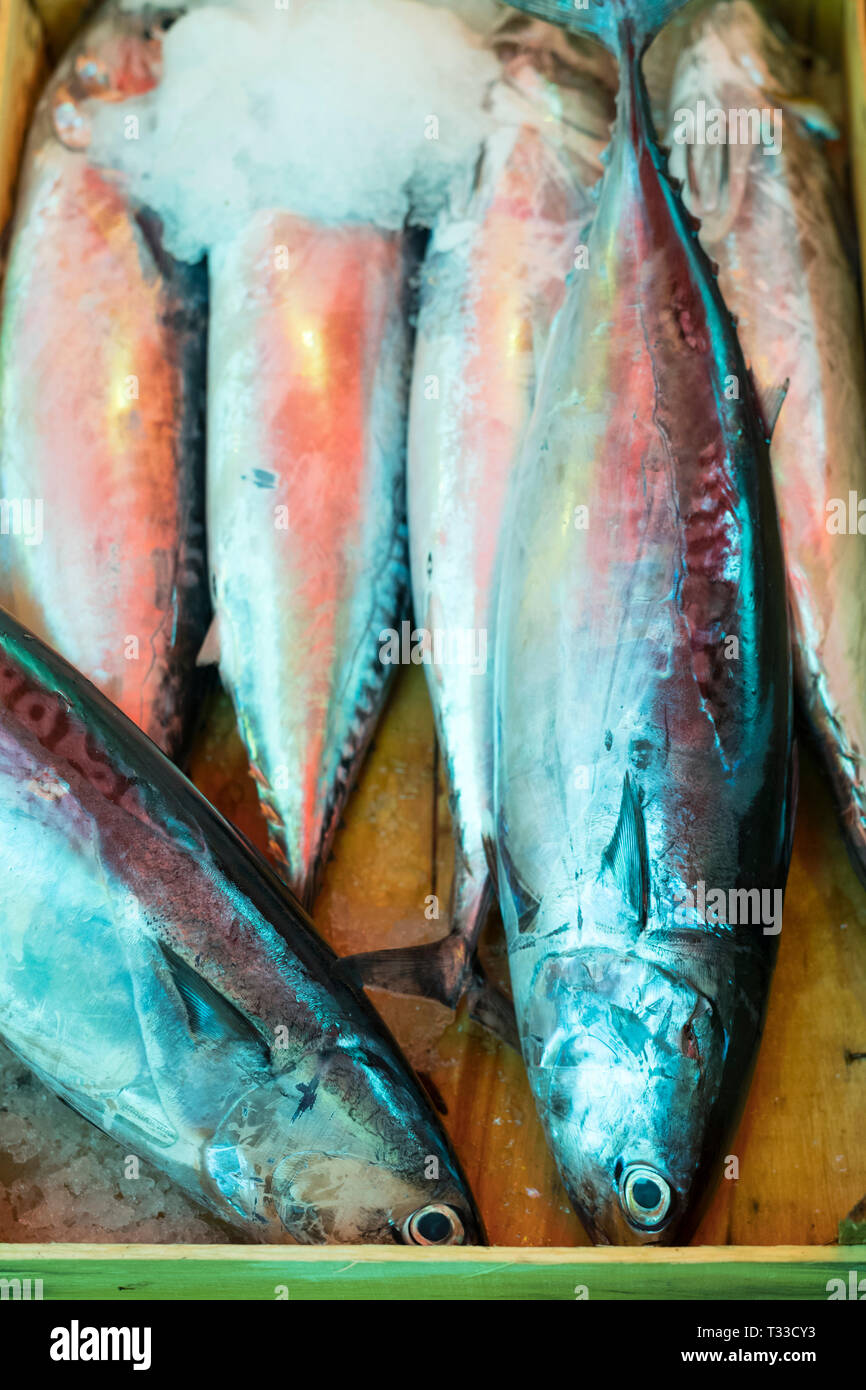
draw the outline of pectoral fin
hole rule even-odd
[[[264,1040],[247,1018],[228,1000],[221,995],[201,976],[162,942],[161,950],[169,966],[172,978],[185,1008],[193,1036],[211,1040],[245,1044],[254,1047],[261,1055],[262,1063],[268,1062],[268,1050]]]
[[[218,616],[214,615],[196,659],[196,666],[201,667],[219,664],[221,650],[220,645],[219,622]]]
[[[646,926],[649,909],[650,882],[648,850],[645,821],[641,803],[639,789],[630,772],[625,772],[618,820],[612,837],[602,856],[602,871],[610,874],[635,915],[640,931]]]

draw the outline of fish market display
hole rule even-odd
[[[860,290],[838,175],[845,149],[813,94],[835,92],[823,55],[796,48],[754,0],[491,0],[108,1],[78,33],[38,104],[23,157],[0,329],[0,1239],[158,1240],[443,1246],[483,1243],[484,1223],[437,1111],[445,1117],[503,1241],[576,1239],[576,1212],[597,1244],[666,1245],[691,1239],[731,1149],[761,1039],[783,922],[797,796],[796,697],[823,754],[851,856],[866,885],[866,639],[859,606],[866,583],[866,371]],[[798,946],[825,993],[808,993],[811,1023],[837,995],[847,1067],[856,1065],[859,957],[819,970],[809,934]],[[747,1240],[775,1199],[746,1172],[739,1198],[718,1204],[701,1234]],[[828,846],[795,925],[851,905]],[[336,837],[400,664],[426,668],[400,686],[345,840]],[[499,899],[513,1001],[479,963],[479,938]],[[785,1109],[788,1057],[771,1055],[757,1091]],[[838,1173],[854,1171],[847,1113],[830,1102]],[[752,1172],[778,1147],[782,1130],[745,1126]],[[0,131],[29,90],[1,71]],[[446,910],[447,855],[437,747],[448,786],[454,862]],[[320,920],[336,956],[307,916],[337,853]],[[805,841],[826,793],[809,773]],[[369,985],[411,998],[379,999],[400,1046],[363,992]],[[467,1014],[519,1049],[525,1062],[470,1026]],[[818,1066],[798,1088],[823,1095]],[[505,966],[485,934],[484,965]]]
[[[719,267],[719,286],[737,322],[740,341],[761,390],[787,380],[788,389],[772,439],[771,460],[786,552],[798,696],[826,761],[853,861],[866,882],[866,632],[859,600],[866,591],[866,559],[862,499],[866,498],[866,365],[858,284],[840,213],[840,195],[822,145],[820,112],[795,95],[803,90],[804,74],[797,52],[766,23],[748,0],[716,5],[697,19],[679,60],[669,98],[670,172],[683,179],[686,204],[701,220],[701,242]],[[685,122],[701,110],[761,118],[761,138],[744,140],[734,131],[724,143],[683,141]]]
[[[367,982],[423,993],[454,1008],[467,987],[473,1012],[488,1019],[496,1004],[479,979],[472,955],[493,895],[488,866],[493,770],[492,708],[496,559],[506,487],[531,407],[537,369],[549,329],[582,246],[594,205],[589,191],[601,175],[601,157],[614,115],[612,63],[602,49],[591,54],[571,46],[558,29],[512,15],[495,36],[506,62],[490,104],[523,98],[524,123],[504,125],[487,139],[469,201],[456,199],[436,223],[423,270],[414,362],[408,465],[410,547],[416,628],[424,649],[428,682],[449,779],[456,851],[448,938],[428,946],[385,952],[357,963]]]
[[[135,16],[103,16],[73,47],[42,98],[27,149],[7,273],[0,351],[0,483],[4,512],[0,551],[0,601],[77,665],[169,754],[178,754],[189,710],[190,680],[207,621],[202,498],[205,287],[199,270],[174,262],[162,249],[157,222],[89,159],[87,104],[117,107],[160,80],[162,11],[152,11],[148,24]]]
[[[737,1118],[758,1044],[778,940],[792,820],[792,700],[784,570],[766,441],[770,422],[762,421],[729,314],[654,139],[639,61],[652,35],[678,4],[599,3],[579,11],[564,3],[520,5],[594,33],[619,55],[621,78],[616,132],[588,245],[588,268],[572,282],[553,330],[510,506],[498,612],[496,802],[501,899],[523,1052],[538,1107],[569,1194],[594,1240],[617,1243],[665,1243],[688,1238]]]
[[[0,613],[0,811],[4,887],[0,959],[0,1036],[41,1078],[82,1115],[166,1172],[176,1183],[250,1238],[268,1241],[454,1243],[479,1241],[480,1225],[454,1155],[394,1044],[364,998],[334,978],[334,958],[275,875],[146,738],[84,679],[9,616]]]

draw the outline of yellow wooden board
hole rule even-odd
[[[696,1237],[705,1244],[818,1245],[834,1241],[839,1221],[866,1194],[866,897],[846,858],[824,780],[806,750],[802,768],[800,810],[781,947],[766,1034],[744,1120],[732,1148],[739,1176],[723,1181]],[[339,837],[315,912],[318,927],[340,954],[429,940],[444,929],[452,860],[448,813],[437,762],[431,711],[421,670],[402,672]],[[519,1057],[461,1014],[455,1018],[434,1004],[376,993],[375,1000],[440,1107],[480,1203],[493,1243],[511,1246],[586,1244],[547,1152]],[[230,708],[223,695],[212,695],[189,768],[202,790],[262,848],[267,840]],[[2,0],[0,7],[0,162],[0,198],[8,202],[22,129],[40,59],[40,29],[23,0]],[[818,5],[779,4],[799,35],[839,58],[844,20],[850,42],[863,22],[860,0]],[[850,61],[852,135],[866,162],[863,46]],[[41,0],[41,13],[59,43],[78,5]],[[493,975],[505,979],[502,941],[493,923],[484,950]],[[438,922],[427,915],[431,896],[442,904]],[[0,1228],[0,1240],[21,1239],[16,1230]]]
[[[14,187],[21,147],[32,107],[45,73],[45,62],[42,27],[37,16],[25,0],[0,0],[0,233],[7,227],[11,213]]]

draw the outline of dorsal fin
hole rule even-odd
[[[777,422],[788,393],[791,378],[786,379],[781,385],[762,389],[759,385],[753,371],[752,379],[766,442],[770,444],[772,440]]]
[[[646,926],[649,908],[649,858],[645,822],[638,788],[628,770],[624,778],[619,815],[613,835],[602,856],[603,870],[609,871],[624,897],[633,909],[641,930]]]

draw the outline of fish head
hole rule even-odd
[[[379,1053],[357,1046],[314,1053],[284,1073],[274,1073],[266,1082],[247,1092],[229,1113],[208,1146],[205,1166],[215,1189],[216,1206],[229,1207],[228,1219],[262,1227],[262,1239],[288,1239],[303,1244],[405,1243],[411,1245],[484,1244],[483,1227],[471,1193],[434,1115],[426,1111],[414,1085]]]
[[[682,977],[636,954],[599,947],[547,959],[537,975],[522,1030],[529,1074],[550,1143],[571,1198],[594,1241],[606,1244],[670,1244],[682,1239],[694,1224],[696,1211],[709,1180],[704,1159],[727,1048],[725,1033],[711,1000]]]

